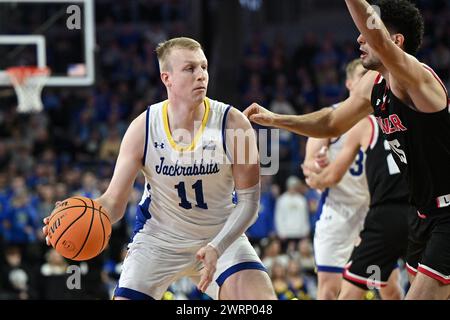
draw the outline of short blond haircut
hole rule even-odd
[[[347,79],[349,79],[353,77],[358,66],[362,66],[362,62],[361,59],[354,59],[356,60],[352,60],[346,67],[346,75]]]
[[[203,49],[200,43],[193,39],[185,37],[179,37],[177,38],[173,38],[164,42],[159,43],[156,49],[156,52],[160,68],[161,71],[165,71],[170,70],[171,66],[168,63],[167,59],[171,52],[173,48],[181,49],[196,50],[198,49],[203,50]]]

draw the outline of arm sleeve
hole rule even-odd
[[[237,205],[233,210],[222,229],[214,239],[208,244],[217,250],[219,256],[221,256],[226,249],[236,240],[255,222],[258,215],[260,195],[260,185],[259,184],[246,189],[236,190],[238,201]]]

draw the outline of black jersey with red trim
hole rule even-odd
[[[401,171],[405,172],[410,194],[409,202],[420,210],[440,208],[450,206],[450,103],[441,111],[433,113],[425,113],[417,111],[403,102],[393,94],[383,77],[379,75],[373,88],[371,100],[375,116],[380,128],[393,151],[395,160]],[[445,86],[429,67],[423,66],[428,70],[439,80],[446,91]]]
[[[395,161],[387,141],[381,133],[374,116],[369,116],[372,129],[372,136],[370,144],[366,151],[366,173],[368,185],[371,197],[370,208],[383,204],[384,205],[392,203],[408,203],[409,194],[404,172],[401,172]]]

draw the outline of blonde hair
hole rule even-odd
[[[171,67],[168,63],[167,59],[171,52],[175,48],[182,49],[195,50],[199,49],[203,50],[203,49],[200,43],[193,39],[185,37],[178,37],[159,43],[156,49],[156,52],[161,72],[162,71],[170,70]]]
[[[358,66],[362,66],[362,62],[361,59],[355,59],[348,64],[346,68],[346,75],[347,79],[349,79],[353,77],[356,70]]]

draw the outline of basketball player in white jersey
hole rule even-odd
[[[160,299],[171,283],[182,277],[190,277],[197,285],[200,290],[215,299],[276,299],[270,280],[259,258],[243,232],[255,221],[258,211],[260,190],[259,179],[259,162],[255,136],[249,122],[241,112],[225,104],[206,98],[208,83],[208,62],[199,43],[189,38],[174,38],[158,45],[157,51],[162,81],[167,88],[168,100],[153,105],[131,123],[123,139],[113,177],[107,190],[97,201],[108,210],[113,223],[122,218],[136,176],[141,169],[146,179],[146,188],[139,206],[134,235],[124,262],[122,273],[114,295],[116,299]],[[225,129],[246,131],[248,138],[240,147],[226,138]],[[238,147],[244,148],[249,159],[240,160]],[[232,194],[235,189],[238,200],[236,205],[232,200]]]
[[[304,166],[318,170],[326,165],[325,160],[329,157],[323,153],[328,153],[331,163],[326,170],[329,174],[323,175],[319,186],[317,183],[313,186],[307,181],[310,186],[323,191],[320,199],[318,213],[320,217],[316,225],[314,237],[314,251],[318,275],[318,287],[317,298],[321,300],[337,299],[341,286],[344,268],[349,259],[355,243],[362,228],[370,200],[365,173],[365,153],[361,150],[353,157],[351,166],[342,160],[346,159],[344,152],[346,148],[347,138],[347,133],[339,137],[331,139],[327,138],[322,139],[314,138],[308,139]],[[356,84],[366,72],[359,59],[349,63],[346,69],[346,86],[351,95]]]

